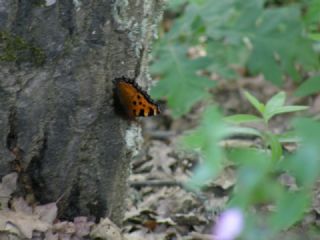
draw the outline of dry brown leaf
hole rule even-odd
[[[2,182],[0,185],[0,208],[4,209],[8,207],[8,202],[12,193],[16,190],[16,185],[18,176],[17,173],[11,173],[7,175],[6,175],[2,178]]]
[[[11,209],[17,212],[23,213],[28,215],[32,215],[32,207],[30,207],[26,201],[21,197],[17,198],[13,198],[11,202]]]
[[[310,108],[310,112],[316,115],[320,113],[320,94],[317,96],[316,96],[312,103]]]
[[[91,227],[95,224],[94,223],[90,221],[88,221],[87,217],[78,217],[74,218],[74,223],[76,231],[76,236],[81,237],[83,237],[89,235]]]
[[[1,193],[6,193],[6,195],[10,195],[11,194],[16,190],[16,186],[17,178],[18,177],[17,173],[10,173],[2,178],[1,188]]]
[[[235,170],[229,167],[230,168],[225,168],[220,174],[217,179],[214,180],[214,184],[221,187],[222,189],[226,190],[235,185],[236,181]]]
[[[27,215],[23,213],[6,210],[1,210],[0,213],[0,231],[7,231],[8,224],[10,224],[14,226],[20,231],[21,235],[22,236],[31,239],[32,237],[32,232],[35,230],[40,232],[44,232],[48,229],[50,225],[40,220],[35,216],[31,215]]]
[[[75,233],[76,231],[75,227],[73,222],[72,222],[62,221],[64,222],[59,222],[53,225],[52,228],[53,232],[59,232],[59,234],[66,233],[64,234],[68,234],[70,235]]]
[[[55,219],[56,219],[57,215],[58,208],[57,207],[55,202],[51,203],[49,203],[44,205],[36,206],[34,210],[34,215],[35,213],[38,217],[39,215],[39,219],[47,223],[52,224]]]
[[[4,232],[0,232],[0,239],[3,240],[21,240],[18,236],[10,233]]]
[[[71,236],[72,238],[71,234],[67,233],[59,233],[59,240],[71,240]]]
[[[151,231],[154,231],[158,225],[157,221],[156,221],[152,219],[144,221],[142,225],[146,228]]]
[[[123,240],[121,233],[121,230],[111,221],[107,218],[103,219],[102,219],[99,224],[94,227],[90,234],[90,237],[94,239],[97,238],[103,240]]]
[[[166,144],[160,141],[153,141],[153,143],[149,150],[149,153],[153,160],[152,163],[154,167],[153,171],[160,170],[161,170],[170,177],[172,175],[172,171],[170,167],[172,165],[177,161],[173,158],[169,156],[169,153],[172,152],[172,148],[170,147]]]
[[[187,214],[175,214],[175,216],[173,218],[176,223],[182,225],[188,225],[192,226],[193,225],[197,225],[206,224],[207,222],[207,220],[202,216],[197,214],[197,215],[193,213],[189,213]]]
[[[50,230],[46,232],[45,236],[45,240],[59,240],[59,234],[57,233],[52,233],[52,230],[51,232]]]

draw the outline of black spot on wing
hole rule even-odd
[[[144,110],[142,109],[140,109],[139,116],[144,116]]]
[[[154,109],[150,107],[149,108],[148,116],[154,116],[155,114]]]

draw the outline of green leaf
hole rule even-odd
[[[276,210],[269,219],[270,223],[273,227],[273,229],[277,231],[284,230],[288,228],[300,220],[307,209],[310,202],[310,198],[308,193],[304,191],[300,191],[298,192],[287,192],[281,196],[281,199],[277,203]]]
[[[219,140],[226,136],[227,136],[228,132],[227,125],[222,121],[222,117],[217,108],[213,107],[209,107],[204,113],[201,121],[199,126],[194,130],[188,132],[183,138],[183,143],[188,147],[196,149],[199,149],[204,152],[210,152],[211,146],[218,146]]]
[[[206,49],[208,56],[211,60],[211,64],[207,69],[212,72],[216,73],[223,78],[228,79],[237,79],[238,73],[232,68],[229,66],[244,66],[247,60],[249,54],[247,49],[243,45],[238,46],[227,44],[223,42],[217,41],[209,41],[206,45]]]
[[[254,115],[248,114],[235,114],[237,115],[232,115],[224,118],[225,121],[231,123],[236,124],[252,122],[256,122],[263,121],[263,119],[258,117]]]
[[[320,33],[311,33],[308,35],[310,39],[316,41],[320,41]]]
[[[197,165],[193,172],[193,174],[191,178],[186,183],[186,187],[192,190],[198,190],[205,184],[209,181],[213,179],[218,173],[221,169],[220,167],[214,168],[211,164],[207,164],[205,161],[205,163]]]
[[[281,159],[282,155],[282,146],[279,141],[276,135],[269,133],[266,137],[267,144],[270,146],[271,150],[271,157],[273,161],[279,161]]]
[[[190,185],[197,186],[204,184],[207,180],[211,179],[216,176],[218,172],[222,169],[224,157],[223,149],[219,147],[219,143],[221,139],[228,135],[226,124],[222,121],[222,117],[217,109],[218,108],[210,107],[204,112],[203,117],[199,126],[194,130],[190,132],[185,136],[183,138],[183,142],[186,147],[199,151],[204,161],[203,165],[199,165],[196,169],[194,176],[191,179]]]
[[[265,107],[265,112],[264,110],[263,117],[266,122],[267,122],[274,116],[281,113],[286,113],[304,110],[308,108],[307,106],[284,106],[286,94],[283,92],[279,92],[279,93],[273,96],[267,103]]]
[[[260,42],[256,39],[255,44],[255,45],[250,58],[249,59],[247,64],[252,74],[258,74],[263,73],[266,79],[279,86],[282,82],[282,74],[281,69],[280,69],[278,64],[275,62],[274,58],[274,54],[268,45],[262,41]]]
[[[280,143],[297,143],[301,141],[301,138],[297,136],[296,132],[294,131],[291,131],[287,132],[276,135]]]
[[[161,98],[166,97],[169,106],[173,111],[173,116],[178,117],[188,112],[195,103],[208,97],[209,97],[208,90],[214,86],[214,82],[204,77],[202,77],[196,74],[197,70],[203,68],[209,64],[208,59],[204,58],[201,58],[193,60],[187,58],[186,54],[187,50],[186,47],[175,45],[162,46],[160,58],[156,64],[152,65],[151,70],[153,74],[160,74],[162,78],[155,87],[151,89],[151,95],[156,98]]]
[[[308,0],[307,4],[305,9],[307,10],[305,14],[303,14],[303,20],[304,20],[306,25],[310,27],[314,25],[315,25],[315,28],[319,22],[320,16],[320,1],[318,0]]]
[[[204,19],[207,35],[214,41],[223,41],[226,45],[233,45],[241,48],[245,43],[250,53],[247,58],[246,63],[251,73],[256,74],[262,73],[266,79],[278,85],[282,84],[283,75],[288,75],[295,80],[299,81],[301,77],[295,66],[298,63],[306,69],[319,69],[319,61],[310,41],[304,33],[305,29],[302,23],[301,11],[298,4],[294,5],[287,5],[283,7],[265,8],[264,1],[248,0],[245,1],[239,0],[228,1],[207,1],[203,9],[199,9],[199,15]],[[215,57],[215,52],[210,53]],[[222,50],[228,47],[217,50]]]
[[[259,102],[257,98],[256,98],[248,92],[246,91],[244,91],[244,95],[247,99],[261,114],[262,116],[264,113],[265,109],[265,105],[263,103]]]
[[[315,181],[319,176],[320,167],[319,165],[320,161],[319,156],[319,151],[315,148],[314,144],[313,146],[304,146],[303,148],[299,149],[297,153],[291,158],[287,161],[287,169],[289,169],[291,174],[296,177],[297,183],[305,187],[309,187],[313,185]]]
[[[315,76],[311,77],[301,84],[295,93],[295,95],[300,96],[307,96],[316,93],[320,92],[320,75]]]
[[[169,9],[171,11],[178,12],[181,7],[181,6],[187,2],[187,0],[172,0],[168,2],[167,9]]]
[[[301,118],[294,121],[294,127],[295,125],[297,135],[301,138],[301,146],[298,150],[295,155],[286,159],[284,168],[287,170],[289,169],[291,174],[295,177],[298,183],[299,184],[305,187],[310,188],[318,178],[320,174],[320,150],[319,145],[320,127],[320,123],[306,118]]]
[[[235,189],[235,193],[234,193],[230,203],[232,205],[238,205],[246,209],[250,204],[254,204],[258,202],[262,199],[268,198],[265,193],[265,189],[267,185],[270,185],[269,176],[270,172],[272,169],[273,164],[266,152],[261,150],[252,148],[246,149],[236,149],[228,153],[228,158],[236,164],[238,165],[237,178]],[[273,194],[269,194],[269,198],[275,194],[275,188]]]
[[[269,112],[273,110],[273,109],[277,109],[282,107],[284,105],[286,96],[285,92],[282,91],[272,97],[266,104],[266,112]]]
[[[287,74],[291,76],[295,80],[300,80],[301,77],[295,68],[295,64],[299,63],[307,68],[311,67],[315,69],[319,67],[319,62],[316,54],[312,47],[312,42],[303,35],[303,28],[299,7],[293,5],[289,7],[267,9],[263,13],[257,20],[259,23],[256,28],[247,30],[252,33],[249,36],[253,46],[253,50],[248,62],[248,66],[253,73],[257,73],[262,72],[267,79],[278,85],[282,83],[282,75]]]
[[[273,116],[273,112],[278,110],[279,109],[284,105],[286,96],[285,92],[281,92],[283,91],[280,92],[272,97],[266,104],[265,109],[265,111],[263,115],[264,119],[267,121]]]
[[[234,126],[228,126],[227,131],[228,129],[228,135],[238,135],[251,136],[262,137],[262,136],[261,132],[253,128],[248,127]]]
[[[308,106],[284,106],[279,109],[276,109],[268,113],[268,115],[266,115],[266,120],[268,120],[274,116],[282,113],[288,113],[293,112],[300,111],[308,109]]]

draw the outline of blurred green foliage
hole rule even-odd
[[[275,115],[291,112],[306,110],[306,106],[285,106],[285,93],[281,92],[272,97],[265,105],[246,91],[246,97],[261,115],[261,117],[247,114],[230,116],[223,118],[216,107],[209,107],[204,113],[202,120],[197,128],[185,135],[183,140],[186,146],[199,152],[203,162],[195,168],[194,173],[187,186],[193,189],[198,189],[212,179],[218,176],[224,167],[232,165],[236,166],[236,182],[228,207],[240,207],[246,211],[246,229],[243,234],[243,239],[250,240],[255,240],[259,234],[259,240],[278,239],[278,233],[289,228],[302,219],[304,215],[309,209],[312,193],[312,187],[320,175],[320,150],[319,146],[320,138],[320,123],[310,119],[297,119],[293,122],[294,132],[278,134],[273,133],[269,127],[269,123]],[[247,148],[237,147],[225,150],[219,145],[220,141],[237,133],[259,136],[264,146]],[[282,142],[295,142],[301,145],[295,153],[283,153]],[[251,121],[265,123],[265,130],[259,130],[249,127],[233,126]],[[292,179],[290,184],[280,181],[280,177]],[[274,211],[263,210],[263,206],[272,206]],[[261,211],[253,210],[253,207],[261,207]],[[291,136],[283,139],[284,135]]]
[[[285,92],[280,92],[274,96],[265,104],[261,103],[253,96],[249,93],[245,91],[245,96],[261,115],[261,119],[255,117],[256,121],[264,122],[265,126],[265,131],[259,131],[264,145],[263,149],[254,148],[252,149],[235,149],[230,152],[228,158],[233,161],[238,167],[238,176],[233,197],[230,202],[230,205],[239,206],[247,210],[256,205],[265,205],[274,206],[277,211],[262,214],[248,211],[247,220],[249,224],[245,233],[245,239],[255,239],[256,236],[251,236],[252,230],[265,232],[260,239],[273,239],[278,231],[286,229],[302,219],[303,215],[308,209],[311,199],[311,187],[319,176],[320,166],[320,157],[308,158],[307,162],[303,160],[307,157],[307,153],[299,156],[300,152],[305,147],[301,147],[295,154],[289,156],[284,154],[281,143],[286,142],[298,142],[312,146],[314,151],[315,143],[320,141],[319,135],[311,141],[310,136],[305,133],[306,129],[314,128],[317,135],[320,124],[311,120],[298,120],[294,123],[296,131],[290,134],[291,138],[282,138],[287,133],[277,134],[273,133],[269,127],[269,121],[276,115],[291,112],[305,110],[306,106],[290,106],[284,105],[285,101]],[[286,186],[278,180],[282,174],[288,174],[296,180],[297,189],[291,190],[292,186]],[[225,118],[226,121],[235,124],[240,124],[248,121],[242,121],[241,116],[235,115]],[[301,185],[299,180],[300,176],[303,180],[309,183],[305,185]],[[252,222],[251,219],[264,219],[264,221],[258,221]],[[245,120],[252,115],[246,115]]]
[[[206,90],[214,85],[205,79],[205,72],[215,73],[224,78],[234,78],[238,75],[235,69],[244,68],[250,75],[263,74],[266,79],[280,86],[287,75],[296,82],[302,82],[306,72],[317,72],[320,68],[319,51],[316,46],[320,44],[319,34],[320,11],[319,0],[291,1],[239,0],[226,0],[222,1],[216,0],[180,0],[170,2],[171,11],[180,11],[171,28],[156,45],[153,53],[155,61],[151,68],[152,73],[161,77],[161,81],[152,91],[153,96],[158,97],[166,96],[175,116],[180,116],[188,112],[196,101],[207,98]],[[199,46],[205,50],[207,56],[194,59],[188,57],[187,50],[192,46]],[[300,96],[314,93],[305,86],[298,90]],[[179,92],[179,96],[175,96],[178,87],[184,88],[189,91],[185,93]],[[186,79],[185,84],[181,85],[182,79]],[[313,85],[312,78],[308,84]],[[288,4],[280,4],[276,2],[283,2]],[[189,96],[195,96],[194,100]]]
[[[208,58],[202,58],[194,60],[187,59],[186,53],[186,47],[177,45],[175,46],[168,45],[162,53],[158,62],[158,64],[153,65],[153,73],[163,74],[166,76],[164,80],[159,82],[156,89],[152,93],[153,96],[158,98],[166,96],[170,107],[174,110],[175,115],[179,116],[185,113],[197,102],[205,97],[208,97],[208,93],[203,90],[214,86],[213,82],[201,76],[197,76],[196,71],[202,67],[209,64]]]
[[[172,0],[169,3],[169,12],[176,17],[173,21],[169,31],[157,42],[154,52],[154,63],[151,67],[152,73],[161,78],[151,93],[154,97],[165,98],[175,117],[179,117],[188,112],[195,103],[209,97],[208,90],[216,85],[207,77],[214,73],[224,79],[238,79],[238,69],[245,69],[246,73],[252,75],[261,74],[269,81],[281,87],[284,77],[289,77],[298,86],[296,96],[306,96],[320,91],[320,63],[319,59],[320,47],[320,0]],[[237,180],[228,206],[242,207],[246,214],[246,228],[241,239],[278,239],[280,231],[285,230],[302,220],[310,206],[313,186],[320,174],[320,122],[306,118],[297,118],[291,123],[292,130],[275,134],[269,124],[276,115],[305,110],[306,106],[285,105],[286,93],[281,91],[264,104],[248,92],[244,92],[245,97],[257,111],[257,115],[243,113],[226,117],[223,117],[217,107],[207,107],[197,128],[184,135],[183,142],[185,146],[198,152],[202,160],[195,170],[187,186],[197,189],[213,178],[217,177],[224,168],[231,164],[236,166]],[[243,134],[260,138],[262,146],[242,148],[225,149],[220,146],[221,140],[236,134]],[[196,45],[206,53],[191,57],[188,50]],[[298,147],[295,152],[283,151],[283,143],[295,143]],[[284,176],[293,180],[289,185],[278,180]],[[261,124],[263,128],[250,127],[251,123]],[[270,205],[273,210],[262,208]]]
[[[197,129],[192,131],[184,137],[184,144],[191,149],[195,149],[200,152],[204,162],[195,169],[194,174],[192,178],[189,183],[189,187],[194,188],[198,188],[202,186],[206,182],[214,177],[223,169],[223,165],[224,153],[223,149],[219,147],[219,141],[228,135],[227,125],[222,121],[222,117],[217,108],[211,107],[204,112],[203,118]]]

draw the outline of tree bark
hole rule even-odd
[[[124,210],[127,188],[126,180],[130,171],[130,160],[140,144],[139,127],[119,118],[114,114],[112,94],[112,79],[123,76],[136,79],[141,85],[148,80],[147,61],[151,41],[156,31],[156,26],[161,16],[164,3],[158,0],[5,0],[0,0],[0,143],[0,178],[11,171],[13,167],[20,172],[20,194],[34,196],[36,201],[43,203],[55,201],[61,198],[58,203],[60,217],[69,219],[79,215],[94,216],[98,219],[107,215],[116,223],[121,223]]]

